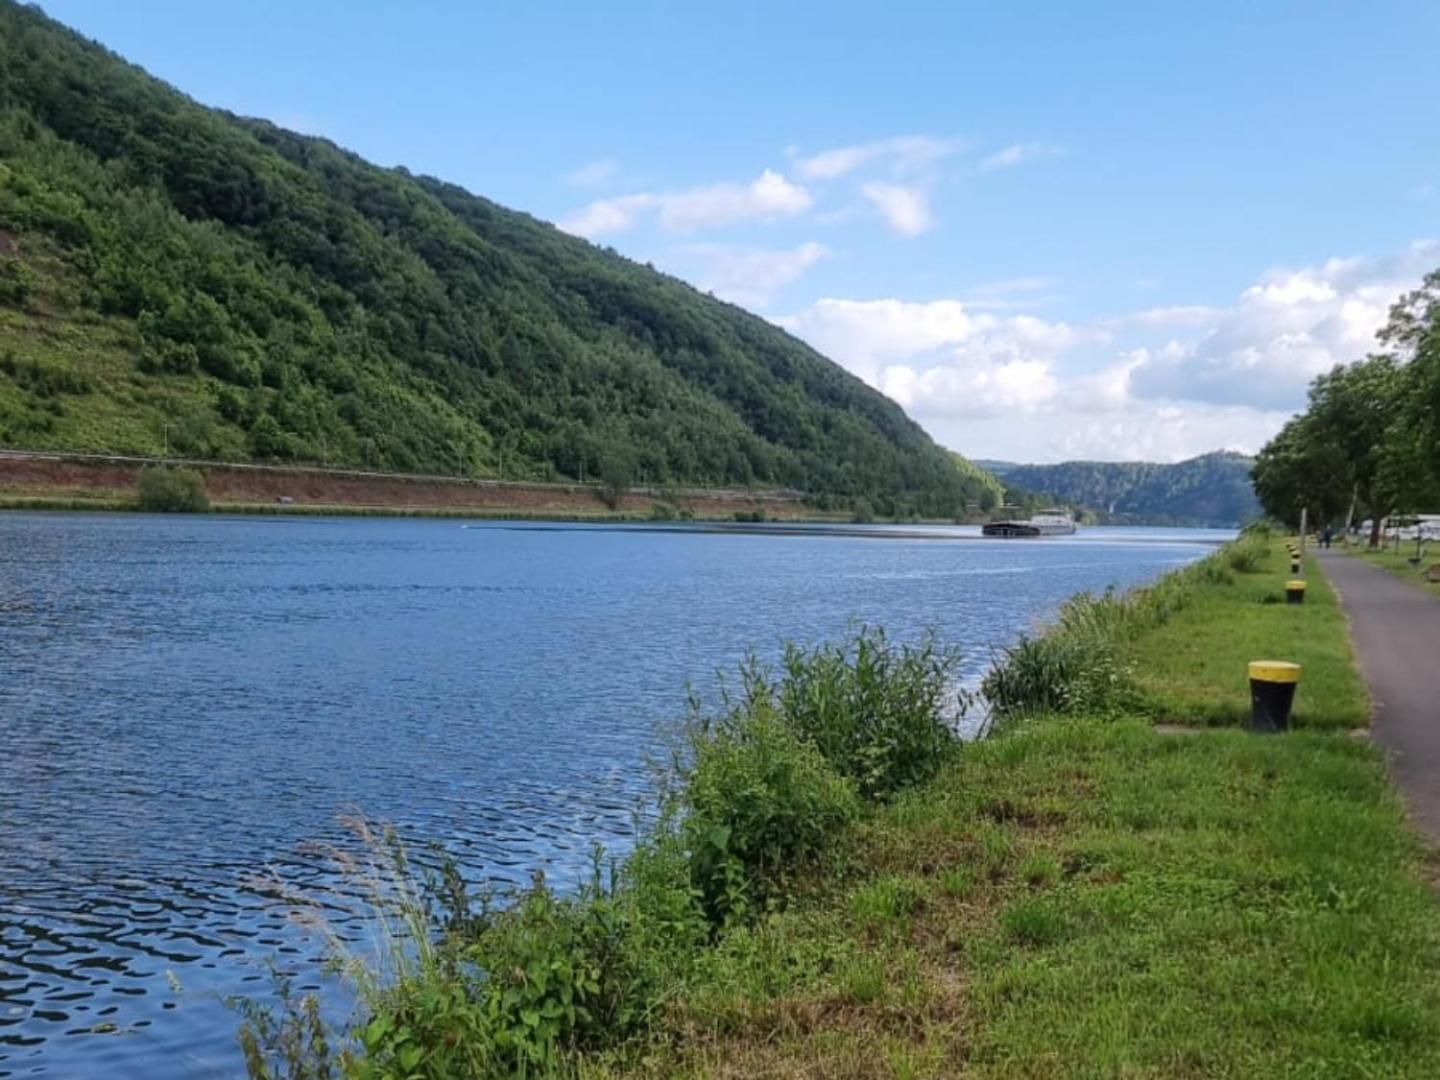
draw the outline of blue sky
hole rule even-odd
[[[1439,4],[789,4],[317,3],[51,0],[45,10],[203,101],[330,138],[374,161],[438,175],[682,276],[784,325],[898,400],[942,442],[974,456],[1019,459],[1178,457],[1222,446],[1254,450],[1299,406],[1313,374],[1362,355],[1390,300],[1440,262]]]

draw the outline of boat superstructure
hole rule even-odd
[[[982,527],[982,535],[989,537],[1014,538],[1066,535],[1074,534],[1078,528],[1072,515],[1064,508],[1046,508],[1037,511],[1027,520],[1006,520],[989,523]]]

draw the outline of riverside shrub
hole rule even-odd
[[[692,756],[684,780],[681,834],[691,860],[692,880],[708,917],[716,926],[743,920],[775,898],[791,873],[818,862],[859,815],[860,802],[853,783],[838,774],[814,745],[798,736],[777,714],[768,695],[755,694],[717,723],[700,726],[691,737]]]
[[[806,649],[790,643],[783,654],[783,678],[774,693],[782,719],[797,735],[813,744],[836,771],[852,780],[866,799],[885,799],[930,777],[957,740],[949,721],[963,709],[953,677],[959,661],[958,652],[940,647],[931,635],[915,646],[893,646],[880,629],[863,629],[847,643]]]
[[[144,511],[170,513],[177,512],[207,512],[210,504],[203,477],[194,470],[165,467],[147,467],[140,470],[136,479],[136,495],[139,508]]]

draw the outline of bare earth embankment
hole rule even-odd
[[[202,473],[211,502],[216,509],[458,514],[483,516],[648,517],[658,504],[698,518],[732,518],[737,514],[763,514],[768,520],[824,517],[790,491],[686,488],[631,488],[609,501],[601,485],[534,483],[316,468],[223,463],[169,459],[165,464],[182,465]],[[120,509],[132,501],[137,473],[146,466],[161,463],[153,458],[0,451],[0,504],[12,507]]]

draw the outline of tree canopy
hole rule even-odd
[[[1378,338],[1380,351],[1317,377],[1311,385],[1306,409],[1289,421],[1258,455],[1254,469],[1255,488],[1268,514],[1293,524],[1305,509],[1311,522],[1348,524],[1368,517],[1372,522],[1372,544],[1378,537],[1382,519],[1393,514],[1440,510],[1440,306],[1440,270],[1428,275],[1422,286],[1397,302]]]

